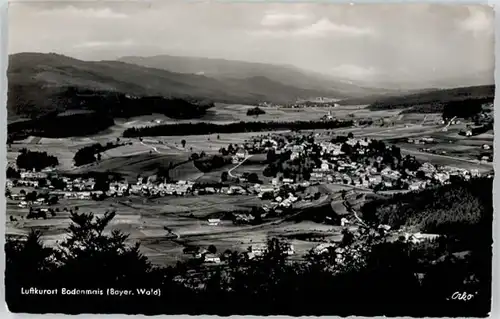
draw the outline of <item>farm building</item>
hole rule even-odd
[[[213,254],[206,254],[204,257],[204,262],[209,263],[213,263],[217,264],[221,263],[220,257],[217,256]]]
[[[335,248],[335,244],[333,243],[323,243],[313,248],[313,252],[318,255],[328,252],[329,248]]]
[[[221,221],[220,219],[208,219],[208,224],[211,226],[215,226],[220,225]]]

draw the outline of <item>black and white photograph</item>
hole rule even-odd
[[[487,317],[492,307],[494,100],[495,35],[493,6],[477,4],[402,3],[398,4],[313,3],[170,0],[164,1],[12,1],[8,8],[6,138],[5,299],[10,313],[189,315],[456,317]]]

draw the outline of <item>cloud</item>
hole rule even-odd
[[[72,47],[75,48],[95,48],[110,47],[129,46],[134,45],[134,41],[130,40],[124,40],[122,41],[90,41],[77,44]]]
[[[338,66],[331,69],[329,73],[336,76],[350,79],[359,80],[366,79],[374,76],[378,74],[377,70],[371,66],[367,68],[355,65],[348,64],[344,64]]]
[[[372,29],[350,26],[343,24],[336,24],[325,18],[323,18],[312,24],[303,27],[287,30],[276,30],[268,29],[250,32],[250,34],[266,37],[284,38],[291,37],[320,38],[330,36],[343,36],[354,37],[370,35],[374,33]]]
[[[303,14],[277,13],[279,12],[267,12],[263,18],[260,25],[270,27],[284,25],[297,22],[303,21],[307,19],[307,16]]]
[[[100,19],[123,19],[129,17],[126,14],[113,11],[109,8],[79,8],[72,6],[68,6],[68,7],[52,9],[53,10],[43,10],[36,13],[41,16],[48,16],[52,15],[59,16],[67,16],[81,18],[91,19],[95,18]]]
[[[315,37],[319,37],[326,36],[332,34],[338,34],[352,36],[359,36],[371,34],[373,33],[373,30],[366,28],[361,28],[350,26],[343,24],[337,24],[333,23],[328,19],[324,18],[309,26],[297,30],[294,32],[298,35],[302,35]]]
[[[492,32],[494,27],[493,24],[493,18],[487,14],[484,10],[477,8],[473,7],[469,7],[469,15],[466,19],[459,22],[459,26],[464,30],[469,31],[475,33],[488,32]]]

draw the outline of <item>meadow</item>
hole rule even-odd
[[[226,220],[220,226],[208,226],[207,218],[223,218],[227,212],[250,211],[252,207],[268,203],[253,196],[210,195],[178,197],[172,196],[154,199],[148,199],[132,196],[126,199],[109,198],[103,201],[62,200],[55,206],[61,210],[57,215],[46,220],[28,220],[22,217],[28,213],[28,208],[19,208],[12,200],[7,200],[7,234],[26,234],[31,227],[41,230],[47,243],[54,246],[70,223],[69,214],[61,209],[78,207],[80,212],[92,212],[99,216],[108,210],[116,210],[117,214],[109,230],[118,229],[130,234],[129,240],[142,242],[142,252],[155,263],[171,264],[189,257],[181,252],[188,245],[206,246],[214,244],[220,252],[227,249],[246,250],[248,246],[264,241],[271,235],[290,239],[299,255],[318,244],[298,239],[303,235],[323,236],[327,240],[341,240],[340,228],[304,220],[300,222],[284,221],[255,226],[237,226]],[[232,164],[203,173],[187,160],[192,153],[218,154],[221,147],[226,148],[229,144],[240,145],[253,136],[280,133],[275,132],[194,135],[183,137],[173,136],[146,137],[142,139],[126,139],[120,136],[126,128],[168,123],[174,121],[160,115],[151,115],[116,121],[116,125],[99,134],[82,138],[66,138],[56,139],[32,137],[12,144],[7,153],[8,162],[14,162],[20,149],[27,148],[33,151],[45,151],[58,157],[60,164],[58,168],[67,173],[82,173],[90,171],[122,173],[128,180],[134,182],[138,174],[149,175],[157,173],[158,168],[167,166],[171,163],[178,164],[170,173],[172,178],[203,182],[218,182],[222,173],[236,166]],[[334,116],[341,118],[389,118],[383,126],[358,127],[329,130],[316,130],[318,141],[328,141],[335,135],[347,135],[350,131],[354,136],[388,140],[421,136],[432,137],[440,143],[432,148],[448,151],[449,157],[418,152],[421,146],[398,141],[403,154],[414,155],[417,159],[433,163],[468,168],[478,168],[482,171],[492,170],[492,165],[470,162],[470,155],[480,151],[482,144],[493,144],[493,131],[466,139],[458,134],[463,125],[451,127],[447,132],[442,132],[442,125],[435,124],[440,117],[435,114],[427,116],[428,124],[422,125],[425,114],[399,114],[399,110],[370,111],[363,106],[341,106],[331,109]],[[234,121],[277,121],[316,120],[329,113],[329,108],[263,108],[267,113],[257,117],[247,116],[246,112],[251,106],[218,104],[203,117],[189,122],[208,121],[224,123]],[[101,162],[77,168],[73,164],[73,156],[78,149],[96,143],[104,144],[118,139],[128,144],[103,152]],[[266,158],[265,153],[252,156],[246,163],[233,170],[232,174],[238,176],[246,172],[258,174],[265,183],[269,183],[271,179],[262,176]],[[318,192],[331,196],[349,187],[333,184],[310,187],[306,192],[311,194]],[[346,214],[345,207],[336,201],[331,208],[341,214]],[[9,216],[17,217],[18,221],[10,222]],[[183,148],[181,140],[187,142]],[[394,121],[394,125],[386,124]]]
[[[221,252],[227,249],[245,251],[249,245],[265,242],[268,235],[278,236],[317,233],[327,237],[340,236],[340,230],[333,226],[328,226],[306,221],[298,224],[293,222],[271,223],[254,226],[234,226],[231,221],[223,221],[219,226],[210,226],[207,222],[207,218],[221,218],[225,212],[250,211],[251,207],[268,203],[253,196],[233,196],[217,194],[204,196],[168,197],[153,199],[145,199],[133,196],[127,199],[109,198],[104,201],[62,200],[53,207],[62,210],[55,216],[47,219],[31,220],[24,218],[28,212],[28,208],[19,208],[10,199],[7,204],[7,222],[6,233],[10,235],[26,235],[32,228],[42,232],[42,238],[47,245],[52,246],[64,238],[65,230],[70,224],[70,212],[61,211],[65,208],[72,209],[78,208],[78,212],[91,212],[96,216],[102,216],[107,211],[116,211],[117,214],[106,231],[119,230],[129,234],[129,242],[141,242],[143,253],[155,263],[164,264],[172,264],[179,260],[184,260],[190,256],[184,256],[182,249],[190,244],[206,248],[213,244]],[[317,244],[299,240],[293,240],[300,253],[304,253]],[[9,221],[9,215],[18,218],[15,222]]]

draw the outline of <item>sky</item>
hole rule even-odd
[[[187,0],[183,1],[170,0],[162,3],[154,2],[117,1],[96,3],[76,1],[52,2],[39,1],[23,2],[11,2],[9,6],[9,52],[54,52],[85,60],[113,59],[129,55],[149,56],[163,54],[187,56],[196,56],[278,64],[289,64],[305,69],[353,80],[377,80],[396,81],[410,78],[421,81],[433,77],[456,76],[494,69],[494,11],[492,7],[480,5],[392,4],[327,4],[231,3]]]

